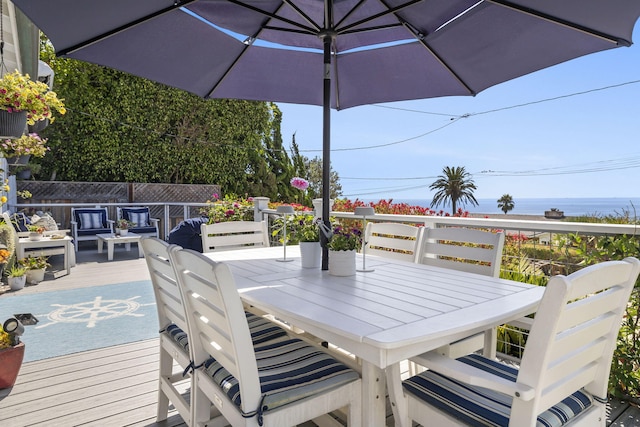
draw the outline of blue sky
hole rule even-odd
[[[516,198],[617,197],[639,197],[640,169],[640,25],[635,25],[634,40],[639,44],[582,57],[490,88],[474,97],[454,97],[364,106],[331,112],[332,165],[340,176],[344,196],[354,199],[431,199],[433,194],[428,188],[445,166],[463,166],[472,174],[477,186],[476,198],[498,198],[506,192]],[[308,157],[322,156],[322,107],[278,103],[283,115],[282,129],[285,147],[289,148],[293,132],[302,153]],[[349,151],[334,151],[341,149],[368,147],[404,141],[390,146]],[[558,97],[562,98],[515,108],[510,107]],[[592,90],[616,85],[620,86],[598,91]],[[562,96],[583,92],[589,93],[567,97]],[[456,119],[466,114],[470,117]]]

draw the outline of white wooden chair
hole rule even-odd
[[[157,415],[157,420],[161,421],[167,418],[168,404],[170,400],[187,425],[191,425],[191,407],[188,400],[183,395],[177,382],[185,380],[183,373],[173,373],[174,359],[184,370],[190,367],[191,360],[188,348],[188,344],[186,312],[177,283],[175,272],[169,258],[169,250],[173,248],[180,249],[179,245],[170,245],[159,239],[151,237],[143,237],[141,241],[154,291],[160,327],[160,358],[159,391]],[[267,319],[250,313],[245,313],[253,341],[257,343],[263,343],[288,337],[286,331]]]
[[[263,246],[269,247],[269,235],[266,221],[257,222],[251,221],[230,221],[211,224],[201,224],[201,233],[204,253],[224,250],[236,249],[244,247]]]
[[[157,422],[164,421],[167,417],[169,401],[170,400],[187,425],[191,425],[191,408],[189,402],[175,384],[185,379],[180,373],[174,373],[172,368],[175,360],[184,371],[190,364],[188,346],[186,313],[181,298],[180,292],[178,288],[174,270],[169,261],[169,249],[178,245],[170,245],[157,238],[142,238],[141,242],[154,291],[160,328],[159,375],[159,387],[157,413]]]
[[[505,236],[503,232],[492,232],[469,228],[448,227],[444,228],[424,228],[419,239],[420,243],[416,262],[424,264],[490,276],[499,277]],[[484,355],[495,359],[497,338],[495,328],[455,342],[440,348],[441,353],[449,357],[458,357],[484,348]]]
[[[194,425],[224,425],[224,420],[210,420],[211,403],[218,409],[226,421],[233,426],[293,426],[348,405],[349,425],[360,426],[361,398],[361,381],[357,373],[327,354],[321,349],[296,338],[271,343],[265,346],[252,344],[241,301],[229,267],[223,263],[217,263],[193,250],[171,250],[170,256],[175,267],[188,315],[189,336],[199,338],[190,342],[190,354],[195,366],[192,396]]]
[[[622,261],[610,261],[590,266],[568,276],[555,276],[550,279],[536,315],[525,349],[519,370],[475,354],[455,360],[443,356],[435,351],[426,354],[419,362],[430,369],[401,383],[398,364],[388,369],[387,374],[396,423],[399,427],[411,427],[411,419],[423,425],[452,426],[473,424],[478,425],[490,419],[490,425],[517,427],[535,427],[537,420],[546,419],[551,423],[538,425],[561,425],[559,418],[567,418],[566,426],[605,426],[607,418],[606,409],[608,378],[622,317],[640,270],[640,262],[635,258],[627,258]]]
[[[383,223],[369,222],[365,228],[365,254],[414,262],[417,256],[418,240],[420,229],[419,227],[397,223]]]

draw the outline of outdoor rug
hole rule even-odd
[[[138,281],[126,283],[100,286],[19,296],[4,297],[0,298],[0,323],[15,314],[32,313],[39,321],[36,325],[26,326],[22,339],[25,344],[25,362],[43,359],[98,348],[133,342],[158,336],[158,322],[152,285],[150,281]]]

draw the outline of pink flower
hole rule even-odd
[[[309,182],[306,180],[302,178],[298,177],[293,177],[290,182],[293,187],[300,190],[304,191],[305,190],[309,187]]]

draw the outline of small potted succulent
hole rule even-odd
[[[24,288],[26,281],[26,277],[27,269],[21,265],[16,263],[7,271],[8,283],[11,290],[19,290]]]
[[[129,220],[122,218],[117,221],[116,226],[116,233],[120,235],[120,236],[124,236],[128,234],[128,230],[136,225],[137,224]]]

